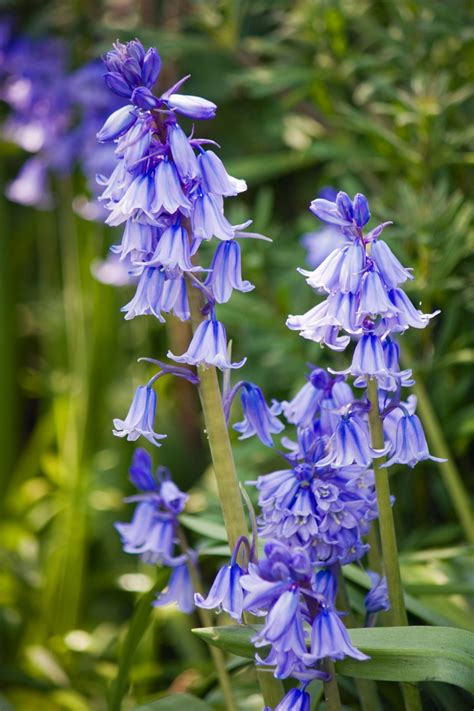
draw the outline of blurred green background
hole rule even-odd
[[[262,385],[268,398],[286,399],[303,383],[306,362],[341,366],[348,357],[326,352],[285,329],[286,314],[303,312],[315,301],[295,267],[307,265],[300,235],[319,227],[307,208],[323,185],[367,195],[377,221],[394,220],[386,241],[415,274],[409,295],[427,311],[443,310],[427,330],[407,333],[402,340],[405,365],[415,368],[419,406],[434,455],[448,453],[449,465],[422,462],[415,471],[401,469],[392,476],[404,579],[416,602],[415,621],[472,628],[468,596],[473,576],[464,530],[451,494],[465,501],[472,481],[470,463],[474,433],[473,372],[473,110],[474,19],[468,1],[359,0],[145,1],[58,2],[2,4],[2,10],[13,12],[23,33],[61,36],[71,47],[76,67],[104,52],[117,37],[123,41],[135,37],[159,49],[170,80],[191,72],[186,91],[209,98],[220,106],[215,121],[197,126],[198,135],[217,140],[230,174],[247,179],[249,191],[228,204],[233,223],[252,217],[255,229],[273,238],[273,244],[249,241],[242,245],[244,276],[257,285],[252,294],[237,294],[220,312],[239,356],[249,356],[241,376]],[[122,552],[112,522],[131,517],[121,498],[130,493],[127,470],[133,448],[111,435],[111,419],[126,414],[134,387],[149,377],[148,365],[135,362],[139,356],[163,357],[169,345],[187,339],[186,327],[171,319],[165,328],[149,317],[124,323],[119,310],[134,291],[102,285],[91,276],[90,265],[120,238],[111,229],[78,217],[71,206],[74,195],[84,188],[81,174],[55,184],[55,208],[45,212],[19,206],[0,196],[0,414],[1,508],[0,531],[0,710],[101,711],[107,709],[106,690],[121,671],[125,709],[169,690],[190,690],[220,702],[206,648],[190,634],[189,619],[170,608],[143,612],[134,629],[139,643],[131,659],[123,642],[136,599],[162,575]],[[196,397],[190,385],[160,380],[157,431],[169,434],[154,461],[170,466],[178,484],[191,491],[189,511],[220,522]],[[257,442],[238,443],[233,435],[240,478],[245,481],[272,470],[279,460]],[[1,147],[1,194],[26,158],[24,152],[5,141]],[[464,702],[453,689],[431,685],[432,709],[461,707]],[[250,674],[236,676],[243,709],[260,708]],[[208,556],[203,570],[210,580],[218,558]],[[363,595],[354,583],[350,591],[356,608]],[[347,708],[358,708],[347,683]],[[396,692],[386,684],[387,705]]]

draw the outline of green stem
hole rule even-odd
[[[380,535],[385,572],[391,608],[390,619],[393,626],[405,626],[409,624],[406,611],[400,572],[396,535],[391,503],[388,473],[387,469],[381,467],[385,457],[373,459],[373,466],[378,506]],[[372,448],[380,450],[384,448],[384,437],[382,420],[379,413],[377,382],[373,379],[368,379],[368,396],[370,404],[369,420]],[[401,684],[406,711],[421,711],[421,702],[418,690],[413,685]]]
[[[338,685],[337,683],[334,663],[329,659],[327,658],[322,661],[322,669],[330,675],[330,680],[323,683],[324,691],[324,697],[326,704],[326,711],[341,711],[341,704]]]
[[[444,483],[458,517],[466,539],[469,544],[474,544],[474,522],[469,503],[470,498],[465,488],[460,474],[456,466],[455,461],[446,441],[441,427],[423,382],[418,377],[413,389],[417,399],[417,408],[428,438],[432,454],[448,461],[437,463]],[[404,350],[410,360],[411,358],[405,346]]]
[[[361,679],[355,678],[355,683],[361,705],[362,711],[381,711],[381,706],[376,685],[374,681],[367,679]],[[355,621],[351,610],[350,603],[344,578],[340,569],[338,579],[337,607],[347,612],[344,618],[345,626],[350,629],[356,627]]]
[[[248,529],[226,422],[222,404],[222,398],[215,367],[207,367],[198,366],[198,373],[201,382],[198,387],[203,412],[206,434],[208,439],[222,512],[231,552],[240,536],[248,536]],[[265,705],[273,706],[280,701],[284,694],[283,684],[268,672],[256,670]],[[193,333],[204,318],[201,312],[202,298],[198,290],[190,282],[188,292]]]
[[[383,565],[382,556],[380,548],[379,533],[377,521],[375,520],[371,522],[371,526],[368,534],[367,535],[367,541],[370,546],[367,555],[369,567],[374,572],[381,574],[383,569]]]
[[[378,506],[380,533],[385,571],[391,607],[391,614],[392,624],[396,626],[403,626],[408,624],[403,594],[398,557],[398,553],[395,528],[391,505],[388,472],[386,468],[380,468],[385,458],[381,457],[373,460],[373,464]],[[380,450],[384,448],[383,426],[379,411],[376,380],[370,379],[368,385],[368,393],[370,404],[369,419],[372,448]]]

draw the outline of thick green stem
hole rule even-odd
[[[324,697],[326,704],[326,711],[341,711],[341,704],[334,663],[329,659],[327,658],[322,661],[322,669],[330,675],[330,680],[323,683],[324,691]]]
[[[208,439],[222,512],[230,548],[232,550],[240,536],[248,536],[248,529],[227,427],[222,404],[222,398],[215,367],[200,367],[198,371],[200,383],[198,388],[204,417],[206,435]],[[275,706],[284,694],[283,684],[266,671],[257,671],[260,687],[266,705]],[[201,312],[202,301],[201,295],[191,282],[188,291],[193,332],[204,318]]]
[[[396,535],[391,503],[388,473],[387,469],[381,467],[385,457],[373,459],[373,466],[378,506],[380,534],[385,573],[391,607],[390,619],[393,626],[408,626],[408,620],[405,605],[399,563]],[[372,448],[380,450],[384,448],[384,441],[383,426],[379,410],[377,385],[375,379],[368,379],[368,396],[370,404],[369,419]],[[411,684],[401,684],[406,711],[421,711],[421,702],[418,690]]]
[[[391,607],[391,616],[392,624],[396,626],[403,626],[408,624],[405,606],[398,557],[398,553],[395,528],[391,505],[388,472],[387,468],[381,468],[384,458],[373,459],[373,465],[378,505],[379,521],[383,558]],[[372,448],[380,450],[384,448],[384,439],[382,422],[379,411],[376,381],[370,378],[368,386],[368,393],[370,404],[369,418]]]

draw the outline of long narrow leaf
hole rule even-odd
[[[474,693],[474,634],[464,630],[446,627],[425,627],[416,626],[406,628],[402,627],[357,629],[349,630],[352,642],[357,648],[371,656],[370,660],[362,662],[347,658],[335,665],[338,673],[352,677],[372,679],[380,681],[400,681],[411,682],[436,681],[450,683]],[[242,625],[199,629],[193,631],[207,642],[237,655],[249,658],[254,657],[255,651],[251,641],[257,629]]]

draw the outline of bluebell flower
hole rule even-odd
[[[130,129],[135,123],[137,119],[137,114],[133,105],[127,105],[117,110],[109,116],[102,127],[97,134],[97,139],[101,142],[107,142],[115,139]]]
[[[238,439],[246,439],[256,434],[265,445],[271,447],[273,446],[272,434],[277,434],[284,429],[284,425],[278,420],[277,416],[281,411],[281,406],[278,402],[274,400],[271,407],[268,407],[263,394],[260,388],[252,383],[246,382],[241,384],[241,402],[244,415],[244,420],[233,425],[233,428],[242,435]]]
[[[158,481],[153,477],[152,470],[152,459],[150,454],[143,448],[137,448],[134,452],[131,465],[129,470],[130,478],[135,487],[144,492],[158,492]]]
[[[352,644],[347,631],[337,612],[333,609],[329,607],[323,606],[320,612],[315,618],[312,625],[310,653],[307,658],[312,661],[328,658],[334,661],[343,659],[346,655],[359,660],[366,660],[370,658],[355,648]]]
[[[290,330],[298,330],[301,336],[307,339],[324,344],[333,350],[340,351],[344,350],[350,342],[350,335],[339,335],[340,329],[340,325],[334,325],[335,316],[328,316],[329,299],[310,309],[306,314],[300,315],[290,315],[285,323]],[[350,305],[347,300],[346,307]]]
[[[153,431],[156,408],[156,394],[154,390],[146,386],[139,386],[136,391],[128,413],[125,420],[114,419],[114,435],[120,437],[126,437],[130,441],[135,441],[141,436],[145,437],[147,440],[156,446],[161,446],[158,441],[165,438],[167,435],[157,434]]]
[[[244,594],[240,582],[242,576],[245,572],[233,558],[230,563],[220,569],[207,596],[204,598],[200,593],[196,593],[194,597],[196,606],[207,609],[216,609],[217,612],[221,611],[225,611],[233,618],[240,622],[242,617],[244,598]]]
[[[371,245],[370,252],[370,257],[375,263],[379,272],[388,288],[394,288],[408,279],[413,279],[413,275],[399,261],[385,242],[381,240],[374,240]]]
[[[296,394],[291,401],[282,401],[282,411],[289,423],[301,426],[309,424],[313,421],[315,414],[319,407],[321,399],[321,393],[311,382],[307,382]]]
[[[275,707],[274,711],[310,711],[311,707],[311,697],[304,689],[294,688],[287,692],[281,701]]]
[[[125,319],[129,320],[141,315],[153,315],[164,323],[164,319],[161,314],[162,306],[163,292],[166,281],[166,275],[164,269],[149,267],[143,268],[143,270],[138,282],[136,292],[132,300],[122,307],[121,311],[125,313]]]
[[[210,271],[204,283],[211,291],[217,303],[225,303],[230,299],[233,289],[243,292],[248,292],[255,288],[253,284],[246,280],[242,280],[241,271],[241,264],[240,245],[235,239],[221,242],[217,247],[210,267]]]
[[[144,262],[145,266],[163,266],[166,272],[173,272],[177,269],[183,272],[193,272],[203,270],[198,266],[194,266],[191,262],[190,246],[187,232],[178,219],[178,221],[163,231],[158,240],[154,253],[148,261]]]
[[[267,617],[263,629],[252,639],[256,647],[265,646],[270,643],[280,652],[291,652],[300,657],[306,653],[306,646],[302,615],[299,608],[300,598],[300,592],[298,588],[285,590],[272,607]]]
[[[134,283],[135,279],[130,273],[131,265],[128,259],[121,260],[119,255],[111,251],[104,259],[94,259],[91,265],[91,272],[97,281],[104,284],[111,285],[119,287],[129,285]]]
[[[166,96],[166,102],[169,107],[178,113],[189,118],[199,120],[207,120],[214,117],[218,107],[212,102],[203,98],[191,95],[185,95],[174,93]]]
[[[396,288],[389,291],[390,299],[396,308],[396,312],[387,321],[387,325],[395,332],[403,332],[409,327],[421,329],[426,327],[431,319],[439,313],[439,310],[429,314],[425,314],[415,307],[402,289]]]
[[[138,174],[129,182],[121,199],[115,202],[107,203],[107,208],[110,208],[110,213],[105,222],[111,226],[117,226],[130,219],[140,218],[144,216],[154,221],[152,202],[155,190],[153,176],[146,174]]]
[[[144,224],[134,220],[128,220],[126,223],[121,244],[112,248],[112,251],[120,255],[120,259],[124,260],[131,255],[135,257],[143,253],[147,254],[153,252],[155,244],[158,238],[157,229],[149,224]]]
[[[176,533],[178,522],[177,515],[181,513],[188,498],[171,480],[169,471],[163,467],[159,467],[153,476],[151,456],[144,449],[137,449],[134,454],[129,477],[140,493],[125,500],[138,503],[130,523],[117,522],[115,526],[120,535],[125,552],[139,555],[144,562],[151,564],[159,563],[166,565],[179,566],[187,560],[187,554],[174,554],[177,542]],[[182,570],[173,583],[184,584],[187,580]]]
[[[186,182],[196,178],[200,172],[197,158],[187,136],[178,124],[174,123],[168,127],[168,136],[171,152],[180,178]]]
[[[247,186],[244,180],[235,178],[229,175],[219,157],[211,150],[202,151],[198,157],[199,167],[202,175],[203,185],[205,192],[223,196],[233,196],[246,190]]]
[[[46,209],[50,208],[52,204],[52,200],[47,177],[47,166],[41,159],[35,158],[29,158],[23,165],[16,177],[7,185],[5,193],[8,199],[17,203],[28,206],[34,206],[41,209]]]
[[[168,358],[180,363],[186,363],[190,365],[214,366],[222,370],[233,368],[239,368],[243,366],[247,358],[245,358],[238,362],[232,363],[229,358],[227,350],[227,341],[225,328],[222,323],[214,319],[209,319],[202,322],[197,328],[186,352],[180,356],[176,356],[170,351],[168,351]]]
[[[151,210],[154,214],[159,214],[162,210],[169,214],[173,214],[178,210],[185,211],[191,209],[191,202],[185,194],[182,188],[177,171],[173,163],[165,159],[159,162],[155,170],[154,182],[155,194],[150,206]]]
[[[374,377],[384,376],[385,377],[393,375],[387,365],[381,339],[373,333],[364,333],[358,342],[353,355],[352,363],[348,371],[353,375],[368,375]]]
[[[209,240],[214,236],[223,240],[229,240],[233,238],[235,230],[224,215],[222,204],[219,203],[218,197],[212,194],[203,193],[196,197],[192,217],[193,234],[196,239],[203,240]]]
[[[155,606],[161,606],[175,603],[180,611],[186,614],[190,614],[194,608],[194,591],[189,568],[189,562],[184,562],[172,569],[171,575],[166,588],[163,592],[159,593],[153,604]]]
[[[106,54],[104,61],[108,71],[104,77],[109,88],[124,97],[131,95],[135,88],[142,86],[150,89],[156,83],[161,67],[161,61],[156,49],[150,48],[146,52],[140,40],[136,39],[125,44],[118,41],[114,44],[114,48]]]
[[[370,219],[370,212],[366,198],[362,194],[357,194],[352,202],[345,192],[338,192],[335,202],[320,198],[313,200],[311,204],[310,209],[316,216],[324,222],[338,225],[342,227],[356,227],[360,229],[365,226]]]
[[[396,433],[396,441],[390,457],[382,466],[387,467],[395,463],[402,464],[407,464],[412,468],[420,461],[428,459],[435,461],[445,461],[447,460],[430,455],[427,444],[422,425],[417,415],[408,413],[399,418]]]
[[[330,465],[337,468],[349,466],[355,464],[365,468],[370,466],[373,456],[381,456],[381,453],[377,453],[370,447],[368,427],[361,419],[356,416],[344,415],[340,419],[330,443],[330,449],[328,455],[318,462],[318,466],[322,467]]]
[[[401,387],[411,387],[415,382],[412,377],[412,369],[400,370],[399,360],[400,356],[400,350],[397,342],[391,338],[387,337],[382,343],[384,359],[387,367],[387,371],[391,374],[384,376],[378,376],[377,381],[380,389],[386,391],[395,391]],[[366,387],[366,378],[362,377],[357,379],[353,382],[356,387]]]
[[[364,604],[367,612],[371,614],[376,613],[382,610],[387,611],[390,609],[390,604],[387,586],[387,582],[386,577],[372,571],[366,570],[371,580],[371,587],[364,599]]]
[[[357,312],[364,315],[390,314],[391,315],[398,313],[398,308],[394,305],[390,299],[380,275],[374,270],[369,269],[365,273],[362,280],[360,295],[360,304]]]

